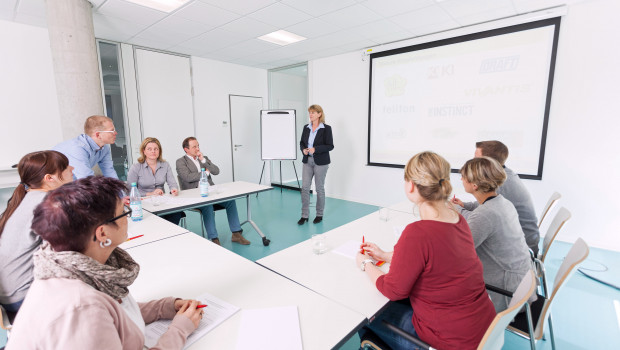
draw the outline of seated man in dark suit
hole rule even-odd
[[[186,155],[180,158],[176,162],[176,169],[178,176],[181,190],[196,188],[199,186],[199,182],[201,175],[201,168],[205,168],[209,172],[208,179],[210,185],[214,185],[211,176],[219,174],[219,168],[208,159],[200,150],[198,140],[194,137],[188,137],[183,141],[182,146]],[[229,225],[232,235],[231,241],[237,243],[248,246],[251,242],[243,237],[235,201],[234,200],[218,204],[225,207]],[[220,243],[215,223],[214,209],[212,204],[199,208],[202,212],[205,226],[206,227],[208,239],[219,245]]]

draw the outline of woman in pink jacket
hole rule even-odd
[[[137,303],[129,293],[128,288],[138,276],[139,266],[119,245],[127,240],[127,218],[130,213],[121,200],[125,184],[119,180],[103,177],[88,177],[65,185],[49,193],[42,203],[35,209],[32,229],[46,241],[34,255],[34,280],[17,316],[6,349],[143,349],[145,324],[161,319],[172,319],[172,323],[154,348],[159,349],[182,349],[188,336],[196,329],[202,317],[202,311],[196,308],[198,302],[193,300],[181,300],[170,297],[145,303]]]

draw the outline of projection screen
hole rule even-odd
[[[540,179],[542,175],[547,128],[560,21],[558,17],[438,41],[371,54],[370,59],[369,135],[368,150],[368,165],[394,167],[403,167],[411,156],[421,151],[430,150],[439,153],[449,161],[454,172],[474,155],[476,141],[489,140],[500,140],[508,146],[510,154],[506,165],[525,178]]]

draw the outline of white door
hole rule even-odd
[[[260,152],[260,110],[263,109],[263,102],[261,97],[229,95],[231,128],[231,140],[233,164],[233,177],[234,181],[242,181],[258,183],[260,177],[263,164]]]
[[[162,145],[162,156],[170,165],[176,177],[176,160],[185,154],[182,148],[182,142],[186,137],[195,135],[193,110],[191,73],[190,68],[190,58],[186,57],[140,49],[136,49],[136,63],[140,113],[143,133],[142,137],[156,137]],[[139,150],[135,150],[134,159],[137,159]]]

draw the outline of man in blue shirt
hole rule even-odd
[[[114,126],[112,119],[105,116],[91,116],[86,121],[84,127],[84,133],[73,139],[68,140],[56,145],[53,149],[62,153],[69,159],[69,164],[74,167],[73,175],[74,179],[78,179],[94,175],[93,166],[98,164],[104,176],[118,179],[118,175],[114,169],[109,145],[115,142],[117,133]]]

